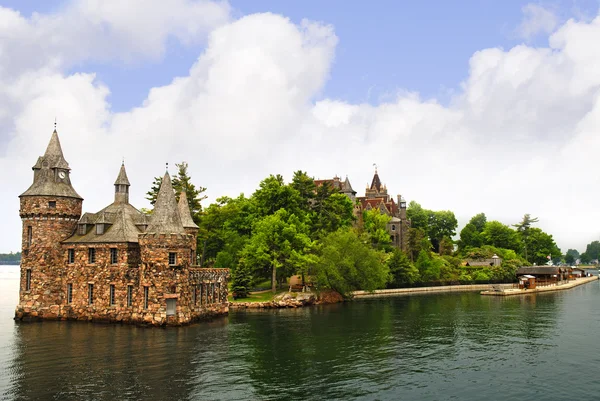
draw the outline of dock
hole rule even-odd
[[[500,287],[490,290],[485,290],[480,292],[481,295],[501,296],[522,295],[544,292],[565,290],[588,283],[598,281],[599,277],[597,276],[592,276],[590,277],[583,277],[571,280],[563,284],[556,284],[537,287],[533,289],[505,288]]]

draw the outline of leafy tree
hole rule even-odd
[[[408,238],[407,245],[409,254],[411,261],[415,261],[422,250],[429,252],[432,248],[431,243],[425,233],[423,229],[411,227],[408,231]]]
[[[423,282],[431,282],[439,280],[441,271],[440,270],[440,264],[434,262],[429,251],[421,250],[415,264],[418,270]]]
[[[485,244],[500,248],[518,250],[520,249],[518,236],[515,230],[497,221],[490,221],[485,224],[485,227],[481,235]]]
[[[247,298],[249,293],[252,280],[250,269],[246,266],[241,266],[232,273],[232,280],[231,284],[232,294],[234,299],[243,298]]]
[[[458,223],[454,213],[450,211],[428,211],[429,217],[428,228],[427,232],[435,252],[440,252],[440,243],[443,238],[449,238],[455,235],[455,231]]]
[[[483,245],[483,239],[481,233],[477,229],[475,225],[469,222],[460,232],[460,238],[458,242],[458,246],[460,251],[462,251],[466,248],[473,247],[475,248]]]
[[[385,214],[380,213],[379,209],[371,209],[363,212],[363,227],[369,238],[372,245],[376,248],[382,250],[391,248],[391,237],[387,230],[387,225],[390,221],[391,217]]]
[[[185,191],[192,217],[195,223],[199,225],[200,217],[200,212],[202,211],[201,202],[202,200],[206,199],[206,195],[202,195],[207,189],[203,187],[196,187],[191,181],[188,171],[188,163],[184,161],[176,165],[178,171],[172,178],[172,185],[175,191],[177,200],[179,200],[180,192]],[[150,190],[146,194],[146,199],[150,201],[151,205],[154,206],[162,181],[162,177],[155,177]]]
[[[315,197],[316,187],[313,179],[306,174],[308,173],[298,170],[294,174],[290,187],[295,190],[298,194],[300,198],[299,203],[299,207],[306,212],[308,212],[311,206],[312,201]]]
[[[440,241],[439,248],[439,254],[442,255],[451,255],[454,251],[454,244],[451,238],[447,237],[445,237]]]
[[[428,232],[429,216],[428,210],[422,208],[420,204],[414,201],[411,201],[408,206],[406,213],[407,213],[407,217],[411,222],[411,227],[423,230],[426,234]]]
[[[253,227],[253,235],[243,250],[240,262],[256,271],[271,271],[272,291],[276,292],[277,279],[279,269],[279,277],[287,277],[295,273],[308,263],[305,258],[314,245],[308,235],[308,229],[306,225],[301,219],[282,208],[273,214],[256,221]]]
[[[387,263],[391,276],[391,281],[389,286],[392,288],[396,288],[407,285],[411,285],[419,281],[420,278],[418,269],[412,264],[406,254],[399,249],[394,249]]]
[[[593,241],[587,245],[586,248],[585,254],[587,258],[589,261],[596,260],[600,259],[600,241]]]
[[[162,183],[162,177],[154,177],[154,179],[151,188],[146,194],[146,199],[150,202],[152,206],[154,206],[156,201],[159,190]]]
[[[338,193],[332,193],[321,202],[315,202],[311,217],[311,231],[316,238],[324,234],[336,231],[342,227],[349,227],[354,220],[353,207],[352,201],[345,195]]]
[[[471,218],[469,224],[472,224],[477,232],[481,233],[484,229],[487,222],[487,219],[485,214],[483,213],[479,213]]]
[[[206,187],[197,187],[191,182],[191,178],[188,173],[188,163],[184,161],[176,165],[177,172],[172,179],[172,184],[175,191],[177,200],[179,201],[180,193],[185,191],[192,217],[197,225],[200,219],[200,213],[202,210],[201,201],[206,199],[206,195],[201,195],[206,191]]]
[[[528,231],[527,245],[529,249],[529,261],[536,263],[539,265],[545,264],[548,260],[548,255],[552,260],[552,258],[561,256],[562,254],[553,239],[552,236],[544,232],[538,228],[530,228]]]
[[[566,252],[565,257],[565,262],[570,265],[573,265],[575,262],[580,256],[579,252],[577,250],[573,249],[570,249]]]
[[[291,186],[286,185],[281,175],[271,175],[260,183],[259,188],[252,196],[255,203],[258,217],[262,217],[274,214],[281,209],[286,209],[289,213],[299,215],[304,214],[301,206],[302,200],[298,191]]]
[[[318,260],[315,267],[315,275],[318,285],[333,289],[348,298],[351,292],[357,290],[371,291],[380,288],[384,288],[389,276],[389,268],[383,261],[383,254],[371,248],[366,238],[357,234],[354,230],[341,229],[327,235],[323,238]]]
[[[529,260],[528,255],[528,250],[529,232],[531,228],[531,224],[539,221],[539,218],[532,218],[529,214],[525,214],[522,221],[520,223],[513,225],[517,230],[521,237],[523,245],[524,253],[525,260]]]

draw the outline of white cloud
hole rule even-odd
[[[307,21],[298,26],[278,15],[260,14],[242,18],[212,30],[205,50],[186,76],[174,79],[170,84],[151,89],[144,103],[128,112],[112,114],[107,99],[109,89],[95,81],[93,74],[68,74],[48,57],[42,66],[33,61],[10,80],[0,72],[0,110],[11,110],[4,115],[14,127],[0,159],[2,171],[12,171],[2,180],[8,194],[0,202],[6,228],[1,235],[4,251],[19,249],[18,195],[31,183],[31,166],[46,147],[54,115],[59,115],[59,131],[67,160],[71,163],[76,191],[85,197],[84,210],[96,211],[112,200],[112,184],[124,155],[132,186],[132,202],[139,207],[147,205],[143,198],[154,177],[162,173],[165,162],[188,161],[194,181],[208,188],[210,198],[252,192],[269,173],[281,173],[289,178],[297,168],[321,178],[347,174],[359,194],[372,176],[372,163],[378,163],[380,175],[392,193],[401,193],[409,200],[416,200],[428,209],[452,209],[463,223],[479,211],[508,224],[518,222],[525,212],[540,218],[540,227],[553,234],[562,248],[581,247],[600,236],[595,226],[581,223],[600,219],[595,203],[600,187],[593,172],[600,143],[597,133],[600,122],[599,79],[592,66],[600,60],[600,51],[594,45],[600,38],[600,18],[588,23],[570,21],[558,28],[549,40],[550,48],[517,47],[507,50],[483,49],[471,57],[469,75],[448,106],[422,99],[415,93],[398,92],[392,100],[376,106],[319,98],[333,61],[337,39],[332,27]],[[164,42],[149,38],[148,48],[134,59],[159,55]],[[101,36],[109,48],[115,39],[113,34]],[[11,24],[22,24],[21,17],[10,14]],[[131,38],[147,28],[132,26]],[[161,37],[183,34],[165,30]],[[79,48],[79,43],[67,43],[63,48]],[[0,34],[0,49],[5,49],[4,40]],[[14,40],[31,41],[30,36]]]
[[[517,34],[524,39],[528,40],[540,34],[550,34],[559,25],[559,20],[556,14],[552,11],[537,4],[530,3],[522,8],[523,15],[523,19],[517,30]]]

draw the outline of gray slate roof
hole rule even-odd
[[[199,228],[194,222],[192,218],[187,198],[185,191],[182,191],[180,195],[178,206],[180,217],[184,228]]]
[[[183,226],[174,192],[169,174],[166,172],[163,178],[156,201],[154,210],[150,219],[150,223],[145,233],[164,234],[185,234],[185,230]]]
[[[66,182],[56,181],[56,169],[70,170],[69,166],[64,157],[56,129],[54,130],[47,148],[45,154],[39,158],[33,167],[34,173],[34,181],[30,187],[20,196],[52,196],[69,197],[83,199],[72,187],[68,178]]]
[[[377,171],[376,171],[373,177],[372,182],[370,188],[371,190],[375,189],[379,192],[381,189],[381,185],[382,185],[378,174]]]
[[[516,275],[523,275],[527,274],[532,275],[551,275],[558,274],[561,272],[566,271],[558,266],[529,266],[527,267],[521,267],[517,270]]]
[[[122,163],[118,176],[114,184],[115,185],[125,185],[129,186],[131,185],[128,179],[125,168],[124,163]]]
[[[121,202],[117,203],[116,202],[95,213],[85,213],[77,223],[91,225],[87,230],[85,235],[79,235],[78,229],[74,235],[64,241],[64,243],[120,243],[129,242],[138,243],[138,234],[143,232],[139,224],[147,224],[146,220],[146,216],[130,204]],[[95,224],[105,224],[104,234],[96,234]]]

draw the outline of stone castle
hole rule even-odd
[[[335,176],[333,179],[315,180],[315,185],[320,186],[326,183],[341,193],[349,197],[354,204],[354,214],[356,218],[357,224],[361,225],[363,212],[368,210],[377,209],[381,213],[390,216],[391,218],[387,225],[387,230],[390,235],[393,246],[406,252],[408,248],[408,231],[410,227],[410,222],[406,214],[406,200],[400,195],[397,196],[397,202],[388,194],[386,185],[383,185],[378,174],[376,168],[370,187],[368,184],[365,191],[365,196],[360,197],[356,197],[357,192],[352,187],[347,176],[343,182],[339,177]]]
[[[33,166],[34,176],[32,185],[20,196],[20,216],[22,220],[22,253],[19,303],[16,308],[15,320],[73,320],[115,322],[157,326],[186,324],[209,317],[228,313],[228,269],[199,268],[196,264],[196,239],[198,228],[192,219],[184,192],[177,203],[168,172],[164,175],[152,215],[143,214],[129,203],[129,182],[124,165],[121,165],[114,187],[114,202],[96,213],[82,213],[83,198],[74,190],[70,180],[70,168],[64,157],[57,133],[55,129],[45,152]]]

